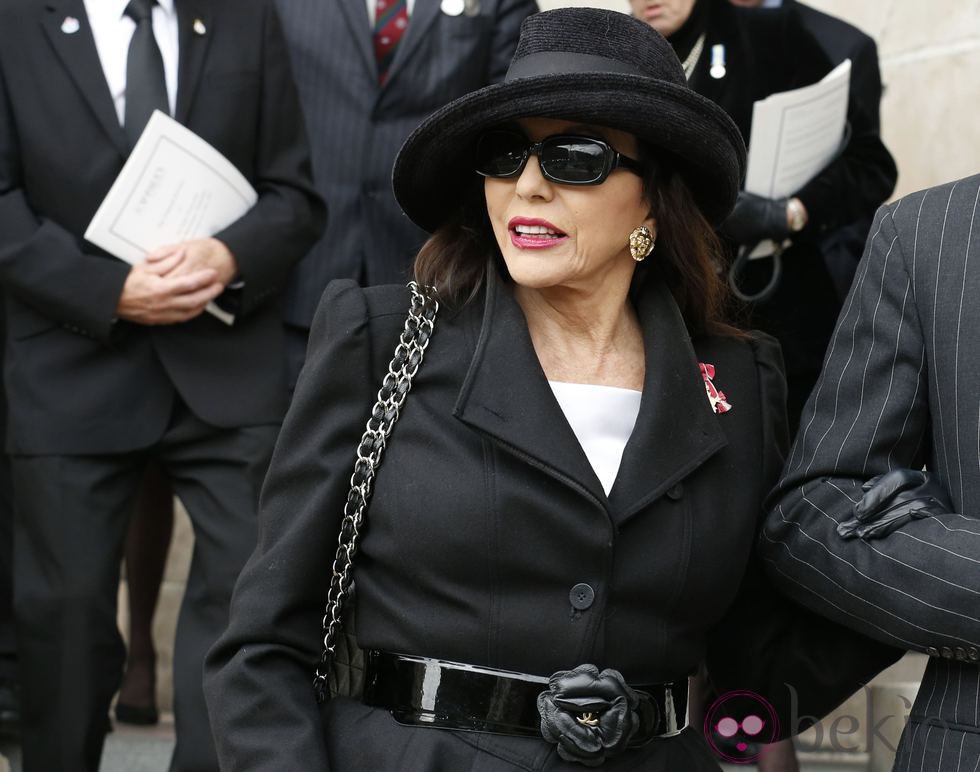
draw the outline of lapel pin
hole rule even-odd
[[[717,388],[713,381],[715,377],[715,369],[714,365],[705,363],[699,363],[699,367],[704,383],[710,405],[713,410],[716,414],[722,414],[727,412],[732,409],[732,405],[728,401],[725,393]]]
[[[78,19],[74,17],[68,16],[63,21],[60,30],[66,34],[73,34],[79,31],[80,27],[80,23]]]
[[[464,12],[465,8],[464,0],[441,0],[440,8],[443,13],[449,16],[459,16]]]
[[[206,34],[207,30],[205,25],[201,19],[195,19],[192,26],[193,30],[197,35],[202,36]]]
[[[710,74],[713,79],[720,79],[725,77],[727,71],[726,66],[725,46],[721,44],[712,45],[711,54],[711,59]]]

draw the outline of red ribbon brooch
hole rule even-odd
[[[708,398],[712,408],[716,414],[722,414],[727,412],[732,409],[732,406],[727,400],[725,393],[717,388],[713,382],[715,375],[715,368],[713,364],[699,363],[700,372],[703,378]]]

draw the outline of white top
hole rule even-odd
[[[602,485],[606,495],[610,493],[619,470],[624,449],[632,433],[639,411],[642,392],[630,389],[609,386],[548,381],[561,408]]]
[[[137,24],[124,13],[130,0],[83,0],[107,84],[115,106],[120,125],[124,125],[125,107],[126,69],[129,45]],[[175,113],[176,105],[179,55],[178,22],[173,0],[157,0],[152,12],[154,35],[162,57],[171,116]],[[62,34],[74,34],[64,31],[71,28],[66,21]]]

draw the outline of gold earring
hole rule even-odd
[[[629,247],[632,258],[637,262],[641,262],[652,253],[655,246],[655,239],[649,228],[645,226],[639,226],[632,231],[629,237]]]

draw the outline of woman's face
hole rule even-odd
[[[589,290],[605,286],[611,281],[629,286],[635,266],[629,251],[628,236],[638,226],[645,225],[656,235],[656,225],[643,192],[643,182],[639,175],[622,168],[615,168],[603,183],[596,185],[570,185],[551,182],[542,176],[537,157],[531,155],[520,175],[512,178],[485,178],[485,195],[488,212],[497,242],[511,276],[517,284],[534,289],[561,287]],[[520,129],[528,139],[536,142],[558,134],[582,135],[603,140],[620,153],[634,159],[638,158],[638,144],[634,135],[621,131],[555,119],[530,118],[519,120]]]
[[[646,22],[665,37],[671,36],[687,21],[691,14],[697,0],[630,0],[632,14],[637,18]]]

